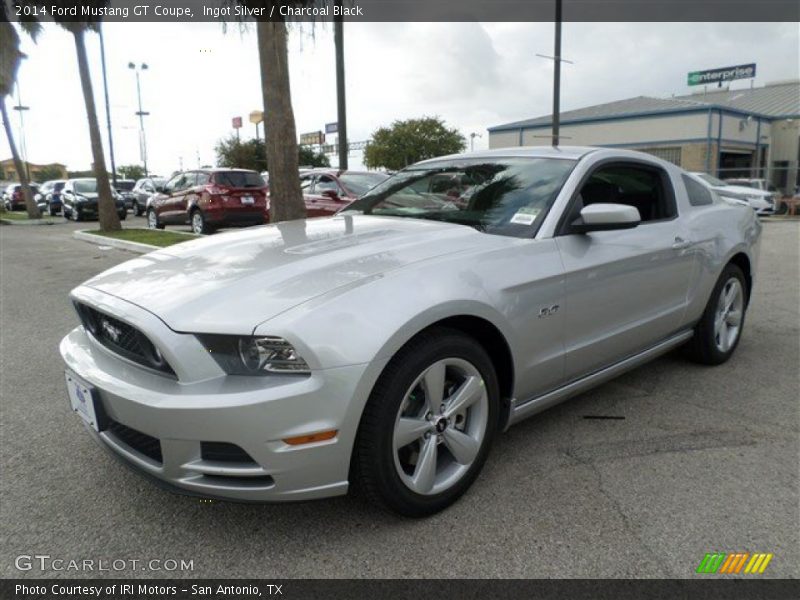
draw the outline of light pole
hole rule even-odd
[[[129,62],[128,67],[135,71],[137,88],[138,110],[135,114],[139,117],[140,123],[140,152],[146,178],[148,175],[146,139],[144,125],[144,121],[143,117],[149,115],[149,113],[142,110],[140,78],[140,72],[148,69],[148,65],[143,63],[139,66],[132,62]]]
[[[24,116],[23,118],[24,111],[30,110],[30,107],[22,104],[19,82],[17,82],[17,105],[12,107],[15,110],[19,112],[20,130],[20,147],[22,159],[24,162],[26,172],[28,180],[30,180],[30,167],[27,158],[27,150],[24,131]]]
[[[347,123],[345,77],[344,56],[343,21],[342,17],[334,18],[335,63],[337,98],[337,127],[339,162],[339,169],[343,171],[348,169],[348,154]],[[342,5],[339,0],[338,5]]]
[[[474,151],[474,141],[476,137],[482,137],[482,135],[478,133],[475,132],[471,132],[469,138],[470,136],[470,152]]]

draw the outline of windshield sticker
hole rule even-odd
[[[533,224],[540,211],[540,208],[528,207],[523,207],[517,211],[511,219],[510,223],[514,224],[529,225]]]

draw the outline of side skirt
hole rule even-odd
[[[594,373],[590,374],[540,396],[513,404],[506,428],[555,405],[569,398],[614,378],[623,373],[644,364],[684,343],[692,337],[694,330],[689,330],[678,333],[650,348]]]

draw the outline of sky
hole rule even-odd
[[[488,147],[487,127],[551,113],[553,62],[536,55],[553,53],[553,23],[346,23],[345,28],[345,59],[349,139],[355,141],[367,140],[375,129],[399,119],[436,115],[467,137],[476,132],[475,149]],[[167,175],[178,169],[216,163],[214,147],[218,140],[232,133],[231,118],[243,116],[242,137],[254,137],[256,127],[248,122],[249,112],[261,109],[260,77],[255,32],[225,31],[218,23],[107,23],[104,27],[114,147],[117,166],[140,163],[135,74],[127,63],[148,64],[141,76],[143,109],[150,171]],[[564,23],[561,56],[573,62],[562,67],[562,111],[640,95],[664,97],[692,92],[685,80],[690,71],[756,62],[756,85],[800,77],[800,28],[794,23]],[[28,55],[21,65],[18,80],[23,105],[31,107],[24,114],[24,141],[28,160],[35,163],[61,162],[73,171],[91,168],[91,151],[72,35],[48,23],[35,43],[23,35],[23,51]],[[292,97],[298,133],[317,131],[336,119],[336,107],[333,32],[331,25],[292,26],[289,51]],[[108,151],[98,35],[89,34],[87,44],[104,145]],[[358,153],[350,158],[351,169],[361,167]],[[0,160],[11,155],[7,145],[0,145]],[[18,112],[12,116],[19,142]],[[749,87],[750,82],[742,80],[731,87]]]

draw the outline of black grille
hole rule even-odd
[[[173,370],[153,344],[144,334],[134,327],[120,320],[81,303],[76,303],[76,308],[85,328],[102,344],[116,353],[139,364],[173,375],[175,374]]]
[[[128,427],[113,420],[109,422],[108,430],[114,434],[118,439],[139,453],[161,464],[163,460],[160,442],[158,439]]]
[[[201,456],[203,460],[236,463],[255,463],[251,456],[241,448],[233,444],[221,442],[201,442]]]

